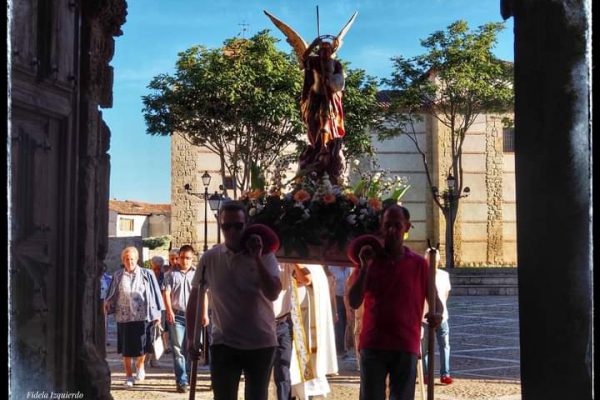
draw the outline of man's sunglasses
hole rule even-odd
[[[233,228],[239,231],[240,230],[242,230],[244,226],[244,223],[240,222],[235,222],[237,223],[225,223],[221,224],[221,228],[225,231],[229,230],[229,229]]]

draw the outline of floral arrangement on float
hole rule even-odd
[[[243,194],[240,199],[246,206],[250,224],[263,224],[273,229],[280,239],[281,246],[277,254],[279,260],[291,262],[310,261],[350,263],[345,251],[346,245],[353,239],[361,235],[378,232],[380,214],[384,206],[390,203],[398,203],[410,187],[404,177],[389,177],[389,172],[385,171],[373,172],[360,170],[358,161],[353,161],[352,166],[358,179],[352,186],[332,184],[326,172],[320,178],[314,173],[299,174],[286,184],[281,183],[285,177],[283,166],[279,165],[273,174],[273,182],[267,190],[263,187],[255,187]]]

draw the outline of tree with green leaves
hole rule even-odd
[[[147,134],[164,136],[179,133],[193,145],[203,146],[219,156],[221,173],[223,178],[227,175],[234,177],[235,183],[233,195],[236,199],[239,193],[252,187],[252,182],[262,181],[255,176],[257,171],[267,172],[288,146],[295,145],[299,152],[304,146],[304,127],[300,116],[299,103],[302,86],[302,74],[295,57],[277,50],[275,46],[278,40],[264,30],[248,39],[226,39],[222,48],[209,49],[202,46],[195,46],[179,54],[174,75],[162,74],[152,79],[148,87],[152,92],[143,98]],[[348,71],[347,94],[345,98],[348,121],[347,135],[349,144],[347,154],[351,156],[373,150],[366,144],[368,119],[377,117],[376,81],[361,70]]]
[[[411,140],[421,155],[433,199],[442,212],[446,220],[446,266],[454,267],[453,242],[453,230],[461,195],[465,189],[463,178],[462,149],[466,134],[478,115],[485,113],[500,113],[512,110],[514,100],[513,89],[513,64],[497,59],[491,52],[497,41],[497,35],[504,27],[504,23],[488,23],[471,31],[465,21],[457,21],[448,26],[445,31],[436,31],[420,43],[427,51],[423,54],[408,59],[401,56],[392,58],[394,69],[390,78],[382,80],[390,89],[390,105],[386,114],[387,121],[395,128],[383,129],[379,135],[380,141],[403,133]],[[447,174],[455,179],[455,188],[438,194],[424,150],[420,147],[415,134],[415,122],[423,119],[423,115],[430,115],[448,129],[450,151]]]

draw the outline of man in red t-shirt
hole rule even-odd
[[[425,259],[404,246],[404,235],[410,228],[410,214],[406,208],[398,205],[392,205],[384,211],[381,222],[381,233],[384,239],[383,249],[377,254],[371,246],[366,245],[359,251],[360,267],[353,272],[350,280],[349,301],[352,308],[357,309],[364,303],[363,321],[359,340],[360,346],[360,371],[361,377],[360,400],[374,400],[385,399],[386,378],[389,373],[390,385],[390,398],[397,400],[414,400],[417,356],[420,350],[420,339],[422,315],[429,283],[429,270]],[[427,316],[429,323],[436,327],[441,322],[443,307],[436,294],[436,314]]]

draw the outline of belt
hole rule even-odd
[[[177,315],[181,316],[185,316],[185,311],[175,310],[174,309],[174,314]]]
[[[278,323],[284,322],[289,318],[291,314],[289,313],[287,313],[283,315],[279,317],[278,316],[275,320],[277,324]]]

